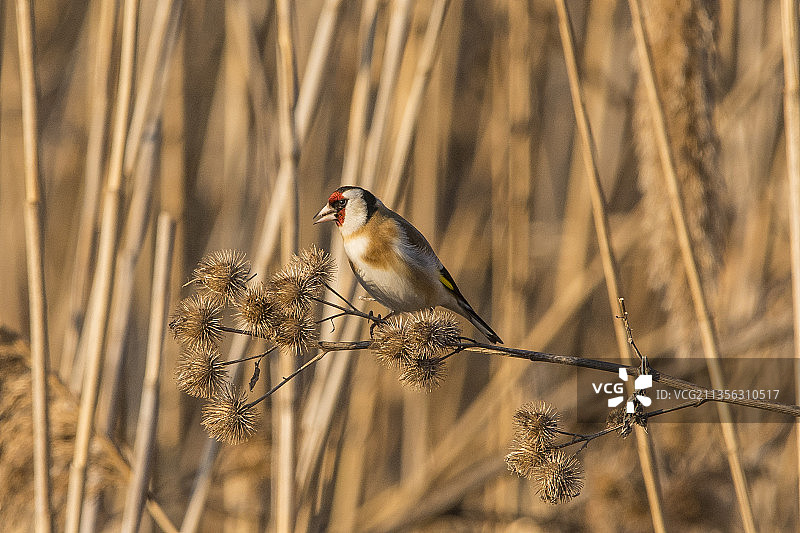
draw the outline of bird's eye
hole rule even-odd
[[[334,209],[338,211],[344,208],[345,207],[347,203],[347,199],[340,199],[335,201],[330,205],[334,208]]]

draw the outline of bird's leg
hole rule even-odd
[[[372,324],[370,326],[370,338],[373,338],[374,328],[379,324],[385,322],[389,318],[395,314],[394,311],[390,312],[386,317],[382,317],[380,314],[376,315],[370,309],[368,317],[372,320]]]

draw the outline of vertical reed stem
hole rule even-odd
[[[789,186],[790,242],[794,336],[795,372],[796,397],[800,404],[800,63],[800,47],[798,43],[798,16],[796,0],[781,0],[781,11],[783,47],[784,91],[784,119],[787,171]],[[798,463],[800,470],[800,420],[795,420],[795,426],[797,431]]]
[[[150,320],[145,370],[134,449],[134,458],[132,466],[132,477],[128,490],[120,530],[124,533],[136,533],[139,527],[147,493],[157,425],[159,400],[159,380],[162,352],[169,302],[170,269],[172,260],[175,226],[175,222],[167,213],[162,213],[158,219],[154,265]]]
[[[290,197],[284,208],[282,235],[282,259],[287,262],[298,247],[298,218],[299,204],[296,169],[298,155],[298,145],[295,127],[294,108],[296,100],[295,57],[292,33],[293,21],[293,8],[288,0],[277,0],[276,6],[278,42],[277,51],[278,115],[281,172],[288,175]],[[277,533],[288,533],[293,530],[295,514],[294,488],[295,458],[295,422],[296,380],[290,380],[275,397],[273,415],[274,446],[271,499],[273,508],[272,523]],[[279,369],[278,376],[290,375],[296,368],[295,355],[292,350],[282,351],[277,362]]]
[[[399,74],[401,61],[408,30],[413,4],[410,0],[394,0],[390,22],[386,38],[386,45],[380,78],[380,84],[377,95],[368,137],[366,142],[360,182],[364,187],[370,189],[375,182],[379,159],[384,137],[386,133],[389,113]]]
[[[596,147],[587,115],[580,83],[570,19],[564,0],[555,0],[559,18],[559,27],[570,86],[577,128],[582,139],[582,154],[587,174],[593,213],[600,254],[604,271],[613,325],[621,359],[630,361],[630,350],[626,332],[621,321],[614,318],[620,296],[618,268],[612,249],[605,197],[602,190],[597,165]],[[661,501],[660,487],[653,452],[651,438],[641,427],[637,427],[637,449],[649,503],[654,530],[658,532],[666,531]]]
[[[643,18],[639,0],[629,0],[632,22],[640,66],[640,74],[644,82],[653,121],[656,140],[666,182],[673,219],[697,319],[712,386],[721,390],[725,388],[719,360],[718,344],[703,290],[701,279],[692,246],[675,168],[675,162],[671,149],[661,97],[656,83],[652,57],[646,37]],[[740,513],[745,531],[752,532],[756,531],[744,472],[740,462],[738,438],[735,433],[729,406],[718,402],[717,408]]]
[[[31,355],[31,373],[33,433],[34,507],[35,530],[39,533],[52,531],[52,523],[49,467],[50,459],[47,384],[49,357],[47,322],[47,310],[44,275],[44,259],[42,187],[39,165],[37,130],[37,92],[34,62],[35,45],[34,40],[34,23],[30,0],[16,0],[16,12],[22,106],[24,174],[26,193],[24,216],[27,259]]]
[[[109,67],[113,44],[114,22],[117,11],[116,2],[97,0],[92,5],[92,9],[99,11],[93,51],[92,78],[90,93],[91,104],[86,152],[86,162],[81,213],[77,228],[77,239],[75,245],[75,255],[72,267],[70,293],[67,311],[67,323],[59,365],[59,373],[62,379],[69,382],[74,371],[74,365],[78,343],[84,324],[86,298],[92,271],[92,257],[95,246],[95,230],[99,209],[108,109],[108,80],[110,73]]]
[[[117,240],[117,230],[120,208],[123,178],[122,167],[133,74],[138,1],[126,0],[123,7],[123,20],[119,78],[113,126],[113,133],[100,236],[98,263],[90,297],[87,323],[80,346],[85,348],[85,370],[75,443],[75,450],[70,470],[67,498],[65,532],[78,533],[84,494],[90,442],[98,392],[102,359],[104,335],[107,320]]]

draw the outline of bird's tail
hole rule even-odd
[[[484,334],[491,343],[496,344],[502,344],[503,342],[501,339],[492,329],[472,308],[463,298],[459,299],[459,303],[462,308],[462,314],[480,331]]]

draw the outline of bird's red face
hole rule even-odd
[[[344,222],[345,216],[345,208],[348,201],[341,191],[337,190],[332,193],[328,200],[328,202],[318,214],[314,218],[314,222],[315,224],[327,221],[334,221],[340,227]]]

